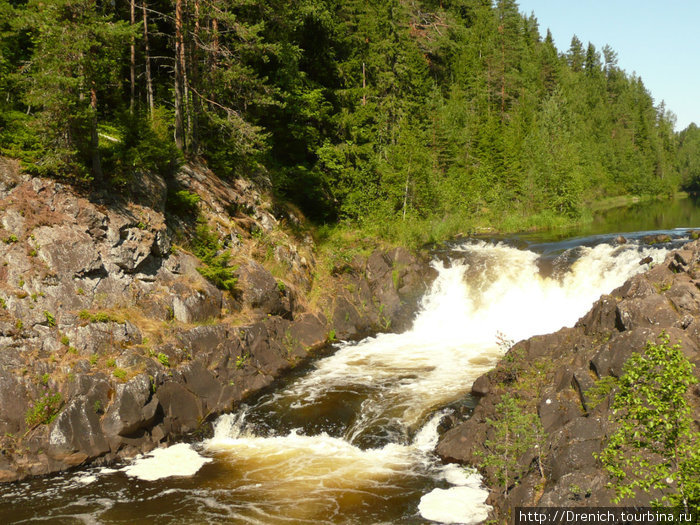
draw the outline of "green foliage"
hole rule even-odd
[[[522,402],[509,394],[504,394],[496,407],[497,419],[487,419],[491,437],[484,442],[486,452],[482,454],[483,459],[480,465],[484,468],[494,468],[496,479],[502,488],[504,496],[521,476],[525,474],[530,466],[522,467],[521,462],[522,456],[533,449],[538,462],[540,473],[544,478],[542,465],[543,461],[543,447],[545,436],[538,415],[525,410]]]
[[[63,335],[60,340],[61,344],[68,346],[70,343],[70,341],[67,335]]]
[[[84,0],[0,2],[0,154],[20,158],[25,171],[98,185],[109,181],[127,195],[141,172],[152,171],[168,177],[186,157],[201,159],[220,174],[269,180],[278,196],[295,202],[306,216],[319,223],[344,222],[413,247],[488,224],[509,230],[548,227],[586,220],[589,200],[625,194],[670,194],[681,180],[689,190],[700,186],[700,133],[695,125],[676,135],[673,115],[655,102],[640,79],[619,69],[615,52],[607,46],[601,51],[576,39],[560,54],[550,36],[541,38],[536,17],[521,15],[514,0],[494,2],[374,1],[264,2],[260,0],[181,2],[183,54],[174,69],[175,2],[160,2],[147,12],[146,23],[131,24],[124,4]],[[236,284],[220,247],[202,269],[206,277],[225,290]],[[197,212],[197,196],[181,190],[168,195],[168,210],[193,218]],[[135,85],[127,82],[132,37],[136,41]]]
[[[618,380],[612,376],[604,376],[595,382],[595,384],[585,392],[586,397],[588,400],[588,407],[592,410],[608,397],[618,384]]]
[[[157,358],[158,360],[163,366],[168,367],[170,366],[169,359],[167,355],[161,352],[157,354]]]
[[[113,372],[114,377],[123,381],[127,378],[127,374],[126,370],[120,368],[116,368]]]
[[[56,325],[56,320],[54,315],[48,311],[44,310],[46,311],[43,312],[49,327],[55,327]]]
[[[238,369],[242,369],[248,361],[250,356],[246,351],[238,356],[237,357],[235,363],[236,368]]]
[[[698,382],[692,372],[693,366],[683,354],[679,344],[670,346],[668,334],[662,333],[657,344],[648,342],[643,352],[632,356],[625,364],[613,405],[611,419],[617,427],[599,458],[613,480],[612,485],[616,492],[616,502],[635,496],[637,489],[645,492],[656,491],[662,494],[660,504],[697,508],[700,504],[700,452],[697,447],[700,435],[694,428],[691,410],[686,398],[690,387]]]
[[[172,115],[162,107],[156,107],[152,113],[147,115],[141,113],[131,114],[127,111],[122,111],[116,114],[109,128],[104,124],[100,125],[101,137],[112,137],[116,142],[105,138],[103,143],[109,147],[101,146],[104,167],[115,184],[121,186],[128,191],[135,182],[134,175],[140,172],[154,172],[166,177],[171,175],[181,162],[181,156],[174,144],[170,127]]]
[[[106,366],[112,368],[116,367],[116,360],[113,358],[108,358],[106,362]]]
[[[95,323],[119,322],[122,320],[106,312],[101,312],[91,313],[87,310],[81,310],[78,315],[80,319],[90,321],[88,322]]]
[[[52,423],[58,414],[63,404],[63,398],[59,392],[52,393],[46,392],[39,400],[31,404],[25,416],[25,421],[28,427],[32,427],[41,424],[48,424]]]
[[[190,192],[186,190],[180,190],[176,191],[168,192],[168,198],[167,202],[168,208],[171,212],[181,215],[190,215],[195,216],[198,212],[198,205],[200,198],[198,194]]]
[[[197,227],[192,242],[192,249],[194,253],[204,264],[196,269],[200,274],[219,288],[225,290],[230,291],[234,291],[237,281],[235,274],[237,267],[229,266],[230,255],[228,250],[223,250],[221,243],[217,234],[211,231],[204,219],[199,219]]]
[[[678,165],[680,178],[685,188],[697,193],[700,189],[700,129],[695,123],[691,123],[688,127],[679,134]]]

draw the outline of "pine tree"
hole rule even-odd
[[[23,25],[31,34],[34,48],[31,60],[25,69],[27,90],[24,94],[24,103],[36,112],[35,124],[45,150],[43,158],[37,159],[36,166],[41,172],[80,177],[90,177],[99,181],[103,177],[99,146],[98,125],[101,95],[119,84],[117,64],[133,31],[125,21],[112,21],[112,14],[93,0],[59,0],[49,3],[32,0],[27,5],[22,21]]]

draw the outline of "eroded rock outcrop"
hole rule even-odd
[[[700,244],[695,241],[668,255],[663,263],[627,281],[624,285],[599,299],[588,313],[572,328],[565,328],[555,333],[532,338],[515,344],[496,368],[475,381],[472,392],[480,400],[472,416],[443,435],[437,447],[437,454],[447,461],[478,465],[482,462],[485,441],[493,435],[487,420],[498,419],[497,406],[504,394],[515,395],[524,401],[527,408],[537,414],[546,434],[542,477],[531,449],[519,460],[525,474],[515,481],[506,497],[501,488],[496,489],[495,472],[489,468],[481,470],[492,491],[490,501],[495,506],[494,517],[502,521],[508,518],[510,510],[517,506],[609,506],[614,493],[607,487],[609,479],[595,455],[601,451],[614,429],[610,419],[611,393],[599,392],[591,387],[607,376],[620,377],[624,363],[633,353],[643,351],[647,341],[654,342],[663,330],[673,343],[679,342],[687,358],[696,365],[695,373],[700,376]],[[689,398],[693,406],[695,423],[700,430],[700,398],[697,393]],[[648,505],[653,497],[641,492],[630,504]]]
[[[130,196],[82,193],[56,181],[24,176],[15,162],[0,158],[0,447],[0,482],[48,473],[93,461],[105,462],[142,452],[191,432],[206,431],[207,422],[264,388],[334,338],[357,338],[375,331],[405,327],[433,276],[426,262],[404,250],[367,250],[321,280],[312,236],[284,227],[301,223],[294,213],[275,204],[260,187],[246,180],[222,181],[203,166],[185,165],[168,184],[160,177],[142,173]],[[221,253],[228,252],[237,282],[232,290],[219,289],[199,272],[204,263],[195,255],[195,240],[204,231]],[[190,207],[184,210],[171,200],[179,191],[190,197]]]

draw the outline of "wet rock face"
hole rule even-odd
[[[648,341],[654,341],[663,330],[673,343],[679,342],[687,358],[696,365],[700,364],[700,282],[696,277],[700,264],[700,243],[695,241],[668,255],[664,263],[632,278],[610,294],[600,298],[574,328],[565,328],[553,334],[534,337],[516,344],[496,368],[475,381],[471,392],[481,398],[471,418],[454,427],[441,437],[436,451],[443,460],[478,465],[485,450],[483,444],[490,434],[488,420],[498,419],[497,406],[503,394],[516,395],[537,413],[546,435],[544,468],[546,476],[544,484],[537,469],[527,468],[505,498],[500,490],[492,490],[491,500],[496,509],[496,516],[506,516],[509,508],[517,506],[609,506],[614,495],[606,486],[610,480],[595,457],[602,449],[613,430],[609,422],[612,400],[610,392],[597,393],[594,387],[605,376],[620,377],[625,363],[632,353],[642,351]],[[633,503],[647,506],[652,497],[641,492]],[[495,487],[494,472],[487,469],[483,471],[490,486]],[[700,409],[699,399],[694,406],[697,420]],[[696,366],[695,372],[700,378],[700,368]]]
[[[366,260],[356,260],[339,269],[338,276],[341,284],[327,301],[327,306],[332,312],[331,324],[337,337],[341,339],[353,338],[353,334],[366,335],[373,331],[384,330],[401,331],[409,328],[421,298],[437,275],[427,259],[418,257],[400,247],[389,251],[374,250]]]
[[[213,419],[264,388],[328,343],[329,336],[353,339],[378,330],[396,330],[407,326],[422,294],[435,276],[426,261],[404,250],[378,250],[347,265],[347,272],[332,276],[316,305],[306,296],[314,284],[316,261],[311,237],[294,238],[279,226],[300,221],[293,213],[274,206],[259,186],[246,180],[223,181],[202,166],[184,165],[169,184],[154,174],[141,174],[128,200],[119,196],[85,195],[54,181],[21,175],[18,164],[0,157],[0,450],[0,482],[53,472],[95,460],[106,462],[140,453],[204,428]],[[204,263],[186,249],[197,227],[196,214],[207,220],[207,226],[230,256],[237,283],[233,292],[220,290],[199,273]],[[199,197],[196,213],[173,209],[168,200],[173,191],[186,191]]]

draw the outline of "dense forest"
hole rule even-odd
[[[676,134],[673,114],[655,103],[640,78],[620,70],[614,50],[607,46],[600,50],[574,37],[566,50],[557,50],[549,32],[543,37],[534,15],[522,15],[515,0],[116,0],[0,0],[0,154],[21,158],[27,171],[88,184],[111,184],[125,192],[140,170],[157,170],[166,175],[187,158],[200,158],[222,176],[242,176],[269,180],[277,196],[294,203],[316,223],[348,222],[390,229],[431,222],[474,222],[518,225],[580,219],[590,201],[616,195],[670,194],[683,185],[691,187],[700,179],[700,130],[694,125]]]

